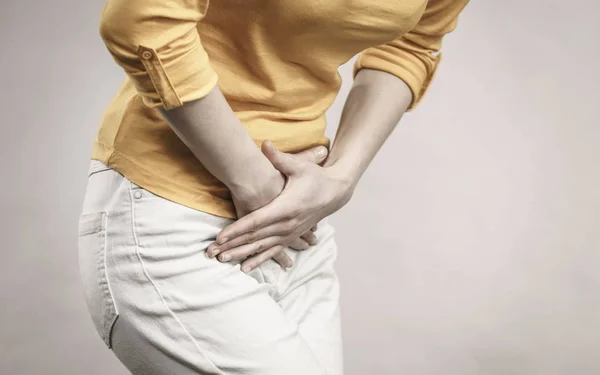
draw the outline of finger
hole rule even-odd
[[[317,244],[317,236],[311,231],[309,231],[302,235],[300,238],[307,242],[310,246],[313,246]]]
[[[327,158],[328,152],[327,148],[323,146],[318,146],[293,154],[295,158],[316,164],[320,164],[322,162]]]
[[[298,171],[301,166],[297,160],[290,154],[284,153],[276,149],[270,141],[268,139],[262,143],[261,147],[262,153],[266,156],[276,169],[288,176],[293,174]]]
[[[272,236],[259,241],[249,244],[242,245],[232,249],[226,251],[222,251],[217,257],[219,261],[224,262],[239,260],[241,260],[270,248],[277,245],[285,245],[284,241],[286,238],[278,236]]]
[[[212,242],[208,247],[206,251],[206,255],[210,258],[213,258],[220,253],[220,251],[217,247],[216,242]]]
[[[282,251],[284,247],[280,245],[278,245],[249,258],[242,263],[241,268],[243,272],[247,273],[251,271],[266,261],[274,256],[281,251]]]
[[[296,238],[296,239],[292,241],[288,246],[296,250],[304,250],[311,246],[309,244],[309,243],[301,238]]]
[[[291,219],[295,214],[286,205],[284,200],[276,198],[272,202],[261,208],[252,212],[224,228],[217,236],[217,244],[221,245],[229,240],[250,232],[258,232],[259,230],[277,222],[287,222],[292,227],[296,224]]]
[[[258,230],[245,233],[234,238],[230,238],[227,242],[220,244],[214,242],[208,246],[209,258],[212,253],[213,256],[217,254],[242,245],[256,242],[265,238],[277,235],[288,235],[292,233],[295,228],[292,228],[289,222],[278,222],[259,229]]]
[[[273,256],[272,259],[282,266],[281,267],[285,269],[290,267],[294,264],[293,263],[292,259],[288,256],[284,249],[282,249],[282,250]]]

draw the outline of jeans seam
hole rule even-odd
[[[136,232],[135,223],[135,213],[132,183],[130,182],[128,187],[131,204],[131,219],[133,239],[134,241],[135,254],[139,261],[144,274],[158,295],[161,301],[166,308],[169,314],[177,323],[192,343],[198,352],[205,360],[208,363],[216,370],[215,374],[224,375],[205,355],[199,346],[197,342],[172,309],[171,309],[155,281],[153,279],[148,272],[142,257],[139,251],[140,246]]]
[[[110,301],[109,302],[114,310],[114,315],[105,330],[105,343],[110,349],[112,346],[111,339],[112,341],[112,333],[115,323],[119,316],[118,308],[116,303],[111,285],[110,279],[108,273],[107,261],[108,239],[108,223],[109,213],[105,210],[102,217],[103,223],[103,256],[104,276],[106,280]]]
[[[97,173],[103,172],[112,169],[103,162],[99,160],[95,159],[91,158],[93,159],[90,159],[90,164],[88,168],[88,178]]]

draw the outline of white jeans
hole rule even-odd
[[[153,375],[175,374],[338,375],[342,374],[342,349],[339,304],[339,284],[333,265],[337,254],[333,229],[325,220],[317,229],[318,244],[304,251],[285,249],[294,262],[293,267],[285,271],[271,259],[248,274],[241,272],[239,262],[222,263],[206,256],[205,251],[221,229],[233,221],[183,206],[155,195],[129,181],[122,175],[99,161],[92,161],[86,194],[79,224],[79,260],[85,296],[94,325],[104,342],[133,374]]]

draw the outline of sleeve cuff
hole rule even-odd
[[[145,70],[129,73],[129,77],[133,81],[145,104],[150,107],[163,107],[168,110],[178,107],[184,103],[204,97],[215,87],[219,78],[210,65],[208,56],[198,39],[190,49],[175,58],[170,58],[166,55],[163,59],[160,52],[152,48],[140,45],[137,50],[137,55],[144,66]]]
[[[354,78],[360,69],[365,68],[383,71],[391,74],[399,78],[405,82],[412,92],[412,100],[407,110],[410,111],[418,106],[425,94],[434,76],[442,56],[440,53],[430,58],[420,57],[415,54],[409,52],[403,51],[399,53],[397,49],[392,52],[386,50],[393,47],[382,46],[375,49],[365,51],[359,55],[353,67],[353,76]]]

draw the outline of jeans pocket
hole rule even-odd
[[[107,243],[106,236],[108,215],[104,212],[83,213],[79,219],[78,244],[79,265],[85,298],[91,317],[97,331],[107,347],[111,349],[111,332],[118,315],[117,309],[113,298],[107,274],[106,263],[106,249]]]

